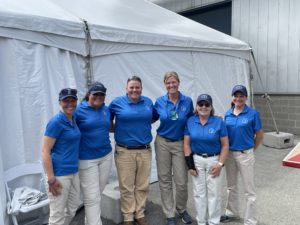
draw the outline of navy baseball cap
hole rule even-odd
[[[246,87],[242,85],[235,85],[232,90],[232,97],[235,93],[239,92],[243,94],[243,95],[247,97],[248,95]]]
[[[77,94],[77,90],[75,89],[69,88],[66,88],[62,89],[59,93],[59,101],[61,101],[69,97],[72,97],[76,99],[76,100],[78,99]]]
[[[94,94],[98,93],[102,93],[102,94],[106,95],[106,90],[107,90],[104,85],[100,82],[94,82],[91,86],[89,90],[89,93]]]
[[[202,94],[198,96],[197,100],[197,104],[202,101],[204,101],[210,104],[211,106],[212,104],[212,99],[210,95],[206,94]]]

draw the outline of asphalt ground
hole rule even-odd
[[[267,147],[262,145],[255,153],[256,162],[255,167],[255,177],[257,196],[257,217],[259,225],[300,225],[300,169],[296,168],[282,166],[282,159],[288,154],[292,148],[282,149],[276,149]],[[150,185],[150,191],[146,208],[146,218],[149,225],[165,225],[166,221],[161,207],[160,192],[158,184],[157,182]],[[189,176],[189,191],[188,210],[194,219],[196,215],[193,199],[191,180]],[[84,225],[84,209],[78,210],[78,212],[71,225]],[[243,192],[243,188],[240,189],[240,217],[243,218],[244,208],[245,204]],[[240,225],[244,223],[242,219],[238,221],[226,223],[228,225]],[[222,204],[225,205],[226,193],[226,178],[224,184],[223,197],[224,200]],[[103,225],[116,225],[111,221],[103,219]],[[184,225],[178,217],[177,218],[177,225]],[[295,145],[300,141],[300,137],[295,137]],[[197,225],[196,221],[194,221],[192,225]]]

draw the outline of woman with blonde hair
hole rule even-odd
[[[157,167],[159,186],[161,191],[162,207],[167,219],[167,225],[176,225],[175,210],[178,212],[179,216],[186,225],[192,223],[192,219],[186,210],[187,206],[188,193],[187,186],[188,181],[187,172],[183,150],[183,140],[185,124],[188,118],[193,115],[193,106],[191,98],[182,94],[179,90],[180,81],[178,74],[174,71],[168,71],[165,75],[163,80],[167,93],[157,99],[154,108],[154,118],[160,120],[160,125],[157,130],[157,135],[155,141],[155,147]],[[175,202],[173,196],[173,180],[175,184]]]

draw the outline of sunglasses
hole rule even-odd
[[[77,94],[77,90],[76,89],[66,88],[64,89],[62,89],[60,93],[62,94],[60,95],[76,95]]]
[[[204,107],[203,106],[207,107],[207,108],[211,106],[209,103],[205,102],[206,103],[198,103],[199,108],[200,107]]]
[[[242,94],[234,94],[233,96],[236,98],[242,98],[247,97],[245,95],[241,93]]]
[[[98,92],[98,93],[91,94],[94,96],[103,97],[106,95],[103,93]]]

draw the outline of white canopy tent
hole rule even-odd
[[[140,76],[143,82],[143,94],[153,99],[165,93],[163,82],[163,76],[166,71],[175,70],[181,75],[181,91],[195,99],[199,93],[208,93],[212,95],[217,114],[223,114],[230,104],[230,92],[233,84],[242,83],[249,87],[249,65],[250,49],[248,45],[241,41],[192,21],[144,0],[91,0],[87,1],[81,0],[0,0],[0,126],[0,193],[1,197],[0,208],[0,224],[8,224],[5,212],[5,192],[3,192],[2,171],[23,163],[40,161],[41,141],[46,123],[58,110],[58,91],[65,87],[76,87],[81,98],[87,89],[87,82],[95,80],[103,82],[108,89],[106,102],[109,103],[114,97],[125,94],[126,79],[134,74]]]

